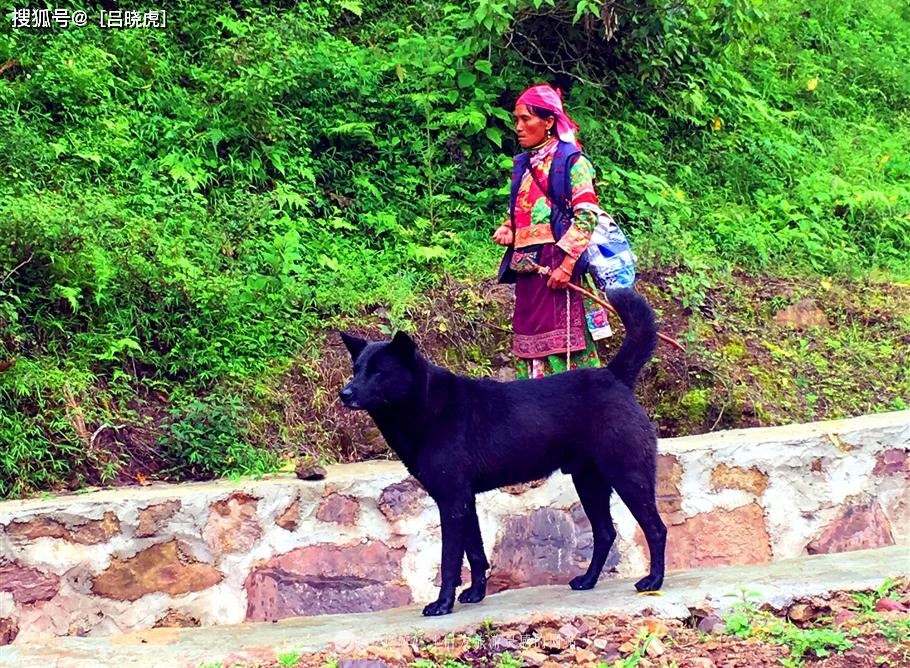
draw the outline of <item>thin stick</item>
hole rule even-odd
[[[586,296],[616,315],[619,315],[618,311],[610,304],[593,293],[580,286],[575,285],[570,282],[568,287]],[[659,332],[657,332],[657,337],[661,340],[685,352],[686,348],[673,338]],[[549,269],[532,261],[532,266],[545,275],[549,275],[550,271]]]
[[[0,284],[5,283],[15,272],[28,263],[33,259],[34,253],[32,253],[28,258],[20,263],[6,274],[1,280],[0,278]]]

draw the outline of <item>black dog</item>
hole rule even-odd
[[[642,297],[630,289],[609,290],[609,301],[619,312],[627,334],[619,351],[606,368],[576,370],[541,379],[504,382],[463,378],[424,360],[407,334],[398,332],[390,342],[370,342],[342,333],[343,340],[352,357],[354,377],[339,395],[348,408],[367,410],[389,445],[439,506],[442,536],[441,590],[438,599],[424,608],[424,616],[451,613],[465,553],[471,569],[471,586],[458,596],[461,603],[479,602],[485,597],[487,564],[475,507],[475,494],[503,486],[542,478],[559,469],[571,476],[593,530],[593,558],[586,572],[570,581],[573,590],[594,588],[616,535],[610,512],[610,492],[615,489],[644,531],[650,552],[650,573],[635,585],[639,591],[659,589],[663,583],[666,530],[655,503],[656,438],[652,425],[632,392],[639,373],[653,353],[657,341],[654,313]]]

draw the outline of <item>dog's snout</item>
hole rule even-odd
[[[350,408],[358,408],[357,402],[355,399],[353,390],[349,384],[344,387],[339,393],[339,398],[344,406]]]

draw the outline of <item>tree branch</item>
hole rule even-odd
[[[2,280],[0,280],[0,286],[4,283],[18,270],[23,266],[30,262],[34,256],[33,252],[29,257],[11,270],[6,274]]]

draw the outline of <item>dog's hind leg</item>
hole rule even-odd
[[[598,580],[615,539],[616,533],[610,511],[611,486],[604,476],[597,470],[587,470],[578,473],[574,473],[572,477],[584,510],[591,524],[593,533],[593,555],[587,571],[582,575],[576,577],[569,583],[572,590],[585,590],[593,588]]]
[[[484,551],[482,538],[474,499],[471,500],[465,520],[464,534],[465,550],[471,571],[471,586],[460,593],[457,600],[462,603],[473,603],[482,601],[486,593],[486,573],[489,567]]]
[[[613,481],[616,490],[644,532],[649,549],[650,565],[649,575],[638,581],[635,586],[638,591],[654,591],[660,589],[663,583],[665,566],[666,528],[658,512],[655,497],[655,482],[653,472],[649,477],[646,472],[634,471],[625,471],[616,476]]]

